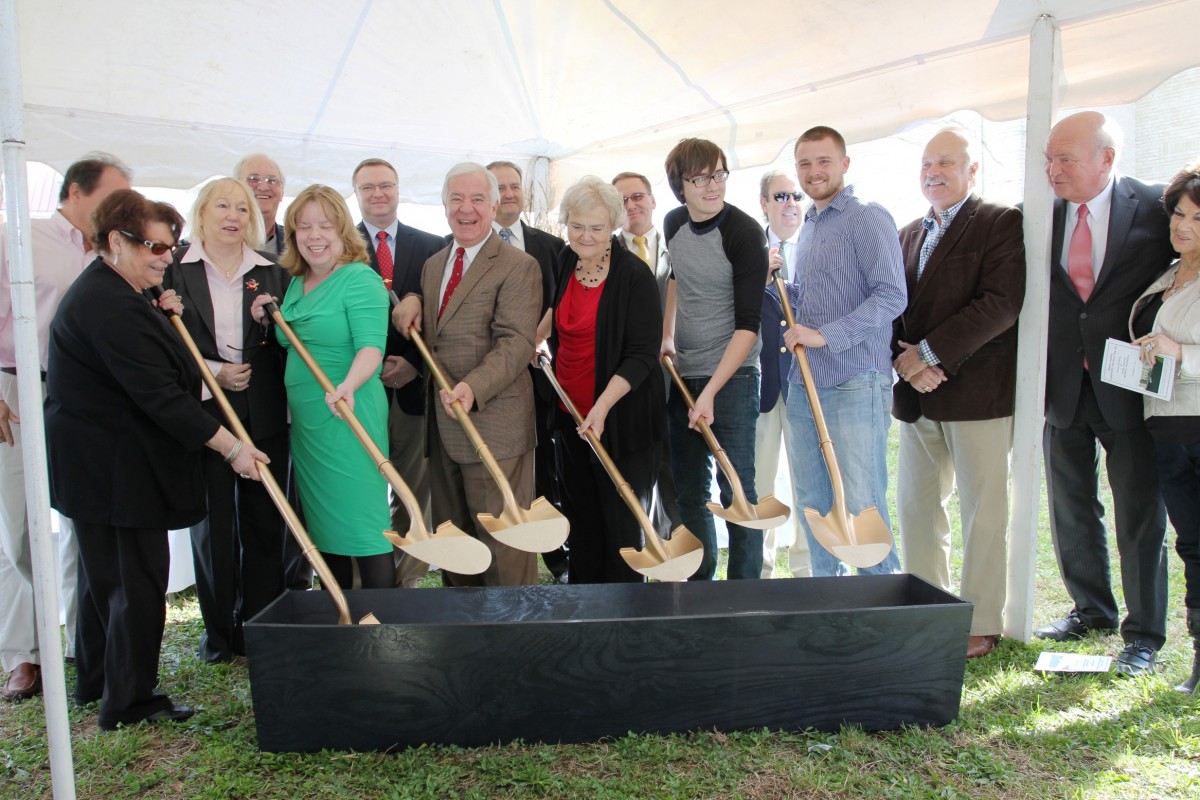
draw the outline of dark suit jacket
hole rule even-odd
[[[561,267],[562,252],[566,246],[565,242],[559,237],[528,225],[522,221],[523,240],[526,253],[537,261],[541,272],[542,294],[541,316],[551,306],[556,294],[556,283]]]
[[[284,226],[275,222],[274,227],[275,236],[266,243],[273,249],[276,256],[281,255],[286,245]]]
[[[229,402],[241,419],[247,422],[252,437],[264,439],[287,431],[286,395],[283,382],[284,354],[273,335],[268,335],[264,327],[253,321],[249,309],[256,296],[266,293],[282,299],[290,279],[286,271],[275,263],[275,255],[269,251],[259,253],[274,263],[253,267],[244,277],[242,311],[243,340],[240,344],[244,358],[251,366],[252,378],[246,391],[225,393]],[[204,358],[211,361],[225,361],[218,353],[215,335],[214,314],[204,263],[189,253],[192,248],[180,248],[164,276],[163,289],[175,289],[184,304],[183,322]],[[204,401],[204,407],[221,424],[227,421],[215,399]],[[249,288],[252,281],[257,288]]]
[[[497,460],[520,456],[535,447],[533,393],[528,367],[532,358],[539,315],[539,269],[534,258],[505,243],[493,232],[479,250],[438,320],[441,280],[451,251],[449,246],[434,254],[423,266],[421,285],[424,339],[452,386],[464,380],[475,394],[475,407],[469,415]],[[436,427],[441,443],[430,442],[430,447],[441,446],[455,463],[478,463],[479,457],[461,426],[445,417],[432,380],[427,379],[426,414],[442,414]]]
[[[935,421],[963,421],[1001,418],[1013,415],[1017,356],[1017,320],[1025,293],[1025,257],[1021,211],[1011,207],[987,202],[972,193],[964,203],[929,258],[920,280],[916,280],[920,253],[926,234],[920,218],[900,230],[900,243],[904,256],[909,305],[893,324],[892,355],[900,355],[899,340],[915,345],[926,338],[948,379],[929,394],[918,393],[907,381],[899,380],[893,388],[893,416],[904,422],[914,422],[922,416]]]
[[[795,357],[783,340],[786,321],[775,283],[765,286],[760,326],[762,344],[760,355],[761,389],[760,394],[760,413],[766,413],[774,408],[781,394],[786,402],[788,390],[788,376]],[[784,282],[794,314],[799,302],[799,285]]]
[[[127,528],[184,528],[197,523],[206,516],[205,485],[202,469],[202,447],[218,432],[219,424],[200,407],[200,374],[181,338],[159,310],[99,258],[86,269],[65,294],[50,329],[49,360],[45,414],[52,507],[76,521]]]
[[[1057,427],[1068,427],[1075,417],[1083,376],[1083,360],[1086,353],[1090,383],[1105,421],[1115,430],[1130,430],[1143,424],[1143,403],[1141,395],[1101,382],[1100,369],[1106,339],[1113,338],[1128,342],[1128,321],[1130,309],[1143,290],[1169,265],[1175,256],[1169,240],[1169,223],[1161,204],[1163,185],[1148,185],[1129,177],[1118,178],[1113,189],[1105,259],[1087,304],[1081,300],[1062,262],[1067,201],[1055,200],[1050,265],[1050,304],[1046,400],[1046,421]]]
[[[421,269],[426,261],[446,244],[440,237],[398,222],[393,258],[393,284],[392,289],[397,297],[402,298],[410,293],[420,292]],[[422,389],[422,382],[418,377],[400,389],[385,388],[390,402],[393,396],[404,413],[420,417],[424,412],[424,395]],[[389,320],[385,356],[401,356],[416,368],[419,373],[423,373],[423,364],[419,353],[413,345],[391,325]],[[360,222],[357,227],[360,234],[367,243],[370,254],[370,265],[378,274],[379,268],[375,249],[377,242],[371,240],[365,224]]]

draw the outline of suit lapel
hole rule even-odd
[[[420,269],[421,265],[412,263],[415,244],[412,229],[406,229],[405,225],[399,223],[395,240],[395,251],[393,255],[394,272],[393,279],[393,285],[403,286],[407,283],[405,279],[411,269]]]
[[[1078,299],[1078,293],[1066,270],[1066,266],[1062,261],[1062,252],[1066,234],[1065,233],[1067,200],[1055,199],[1053,206],[1052,239],[1050,253],[1050,271],[1051,281],[1062,281]]]
[[[500,238],[497,233],[493,232],[473,259],[448,303],[441,318],[447,322],[453,317],[465,298],[490,270],[499,251]]]
[[[1093,294],[1101,289],[1110,279],[1114,264],[1120,256],[1139,204],[1138,198],[1118,180],[1113,186],[1104,260],[1096,280]]]
[[[192,307],[203,323],[215,348],[216,343],[215,325],[212,300],[205,268],[203,261],[194,261],[181,264],[184,280],[189,296],[193,298]]]

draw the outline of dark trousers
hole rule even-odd
[[[190,529],[198,599],[205,630],[200,645],[200,657],[208,661],[224,661],[235,655],[244,655],[243,624],[263,609],[284,590],[284,536],[291,536],[262,483],[238,477],[217,450],[205,449],[204,465],[207,488],[208,514],[205,520]],[[286,433],[254,442],[271,460],[271,470],[287,465],[288,450]]]
[[[537,441],[534,453],[534,489],[536,497],[543,497],[557,508],[561,508],[563,491],[559,484],[555,438],[559,434],[547,423],[554,403],[558,402],[549,398],[554,396],[553,391],[540,368],[529,367],[534,382],[535,428]],[[568,544],[541,554],[542,560],[548,570],[558,579],[568,570]]]
[[[1102,505],[1097,494],[1100,446],[1105,450],[1107,472],[1112,491],[1115,510],[1116,536],[1127,616],[1119,625],[1125,642],[1141,640],[1158,649],[1165,641],[1167,589],[1165,534],[1166,516],[1156,476],[1154,442],[1143,425],[1127,431],[1114,431],[1104,420],[1086,375],[1072,425],[1061,429],[1046,423],[1044,431],[1044,452],[1054,548],[1064,583],[1082,619],[1091,627],[1116,628],[1120,614],[1111,587],[1110,561]]]
[[[1157,468],[1160,485],[1168,514],[1176,533],[1175,548],[1184,565],[1185,589],[1185,607],[1190,610],[1200,610],[1200,443],[1178,444],[1156,440]]]
[[[106,726],[139,721],[172,705],[169,698],[156,690],[159,656],[165,623],[165,601],[170,558],[166,529],[119,528],[75,520],[80,554],[78,581],[79,604],[76,649],[77,686],[74,699],[81,705],[100,699],[99,724]]]
[[[560,421],[564,426],[557,431],[557,445],[561,469],[563,512],[570,522],[570,532],[568,537],[569,583],[641,582],[644,578],[626,564],[619,551],[622,547],[643,548],[644,536],[637,519],[618,493],[612,479],[586,442],[575,433],[573,420],[559,410]],[[650,443],[645,447],[613,461],[647,513],[651,511],[661,449],[657,443]]]
[[[312,588],[314,571],[302,549],[292,533],[285,526],[283,543],[285,588],[289,590],[304,591]],[[304,516],[289,454],[286,466],[286,492],[288,501],[303,524]],[[277,475],[285,470],[281,464],[273,474]]]

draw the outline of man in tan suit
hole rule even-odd
[[[541,272],[536,260],[502,241],[491,227],[499,200],[498,180],[480,164],[462,163],[449,170],[441,195],[454,242],[424,262],[420,293],[410,293],[393,309],[392,322],[404,334],[416,325],[453,388],[434,396],[431,378],[426,394],[432,509],[435,523],[448,519],[486,544],[492,552],[493,564],[478,577],[442,572],[447,585],[527,585],[537,583],[536,555],[507,547],[496,540],[477,523],[476,513],[500,514],[504,500],[461,426],[455,421],[452,405],[456,400],[465,408],[508,479],[517,502],[526,509],[532,504],[535,435],[532,381],[526,368],[532,358],[541,300]]]

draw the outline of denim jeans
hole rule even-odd
[[[887,471],[886,456],[891,403],[891,376],[880,372],[866,372],[852,377],[837,386],[818,389],[818,397],[841,472],[848,511],[852,516],[871,506],[876,507],[890,530],[891,525],[887,504]],[[813,536],[804,515],[804,509],[811,508],[825,516],[832,510],[833,492],[804,385],[794,382],[790,387],[787,414],[792,433],[790,458],[795,508],[809,542],[812,574],[817,577],[849,574],[850,567],[830,554]],[[876,566],[859,570],[859,574],[892,574],[900,571],[899,559],[894,547],[885,560]]]
[[[713,580],[717,563],[716,532],[712,514],[705,505],[710,499],[714,458],[700,431],[688,429],[687,407],[673,383],[667,405],[668,426],[672,459],[672,472],[676,486],[678,510],[684,524],[702,543],[705,551],[703,561],[691,580]],[[758,503],[755,488],[755,433],[759,407],[760,374],[757,367],[742,367],[726,382],[714,400],[712,432],[729,459],[749,502]],[[727,573],[729,579],[759,578],[762,566],[762,531],[727,523],[729,535],[729,559]],[[717,476],[721,504],[727,508],[732,501],[732,491],[723,474],[718,469]],[[685,378],[684,383],[695,398],[703,389],[709,378]]]
[[[1176,532],[1175,549],[1184,564],[1185,588],[1185,607],[1190,610],[1200,610],[1200,444],[1183,444],[1155,439],[1154,443],[1160,487],[1169,518]]]

